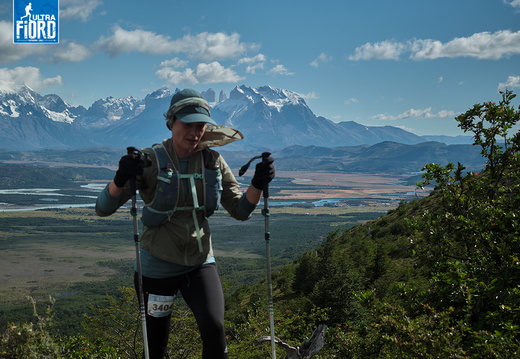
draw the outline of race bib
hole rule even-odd
[[[149,294],[148,301],[147,309],[148,311],[148,315],[154,317],[164,317],[170,315],[172,311],[174,298],[173,296],[164,296],[152,294]]]

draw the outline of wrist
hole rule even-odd
[[[257,205],[260,201],[262,190],[260,190],[256,188],[252,185],[250,185],[247,190],[245,194],[245,196],[248,202],[254,205]]]
[[[251,189],[256,191],[257,192],[261,192],[264,190],[260,188],[259,188],[256,186],[255,185],[252,181],[251,184],[249,188],[251,188]]]
[[[112,182],[110,182],[107,189],[110,196],[114,197],[118,197],[122,194],[123,190],[123,188],[117,186],[113,180]]]
[[[263,184],[264,182],[257,178],[253,178],[251,181],[251,186],[255,188],[256,190],[261,191],[263,190]]]
[[[127,177],[123,175],[120,171],[117,171],[115,176],[113,180],[113,183],[119,188],[123,188],[128,179]]]

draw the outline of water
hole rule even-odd
[[[23,211],[47,209],[57,209],[87,207],[94,207],[98,194],[107,184],[99,182],[79,185],[77,193],[63,193],[63,190],[55,188],[7,189],[0,190],[0,212]],[[322,207],[333,204],[356,201],[355,199],[341,198],[334,198],[332,199],[306,200],[294,200],[290,201],[278,200],[269,200],[269,205],[274,207],[289,206],[307,206]],[[42,197],[30,202],[32,204],[19,204],[7,203],[6,198],[1,196],[13,196],[11,195],[30,196],[37,196]],[[428,191],[421,191],[418,190],[411,192],[380,194],[374,194],[370,197],[375,198],[385,195],[402,199],[425,195]],[[294,178],[295,181],[305,182],[313,180],[298,178]],[[62,203],[67,202],[67,198],[75,198],[74,203]],[[248,184],[241,184],[241,188],[247,188]],[[263,200],[259,205],[263,206]]]
[[[0,203],[0,212],[7,212],[26,211],[30,211],[50,209],[63,209],[70,208],[95,207],[95,203],[77,204],[68,204],[56,205],[34,206],[29,207],[25,206],[22,206],[14,208],[10,208],[4,207],[5,203]]]
[[[347,201],[347,199],[321,199],[323,200],[319,200],[313,201],[312,200],[306,201],[305,200],[299,201],[286,201],[270,200],[269,202],[269,206],[274,206],[272,207],[281,206],[285,206],[304,205],[308,205],[312,204],[316,207],[322,207],[328,204],[338,203]]]
[[[96,192],[96,194],[70,194],[60,193],[61,189],[52,188],[10,189],[6,189],[0,190],[0,197],[7,195],[36,196],[44,196],[36,200],[46,202],[46,204],[20,205],[0,201],[0,212],[29,211],[48,209],[60,209],[69,208],[90,207],[94,207],[97,195],[106,184],[94,183],[79,186],[88,192]],[[52,203],[55,202],[62,202],[64,198],[86,199],[86,203]]]

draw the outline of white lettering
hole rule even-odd
[[[45,29],[46,23],[45,21],[38,21],[37,24],[37,37],[45,39],[46,37]]]
[[[56,22],[54,21],[48,21],[47,24],[47,38],[50,39],[55,39],[56,37]]]
[[[29,20],[31,21],[16,21],[16,38],[20,40],[20,38],[33,40],[40,39],[48,40],[56,38],[56,28],[57,26],[55,21],[40,21],[42,20],[35,21]]]
[[[21,32],[23,31],[24,27],[23,21],[16,21],[16,38],[19,39],[21,38]]]
[[[26,38],[28,38],[32,40],[37,38],[37,22],[35,21],[29,21],[27,28]]]
[[[35,15],[31,15],[30,20],[35,21],[54,21],[56,20],[54,15],[52,14],[39,14]]]

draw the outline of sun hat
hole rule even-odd
[[[171,131],[171,127],[175,118],[184,123],[191,123],[202,122],[214,125],[217,125],[215,121],[210,117],[210,108],[208,103],[201,95],[198,91],[191,89],[184,89],[174,94],[171,100],[169,109],[165,115],[167,122],[167,126]]]

